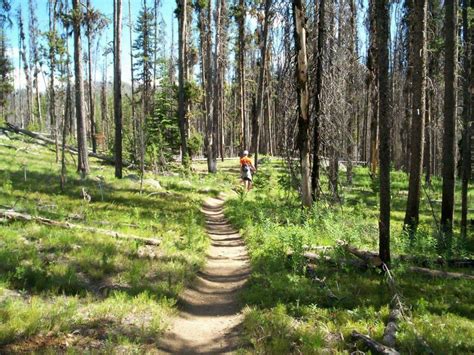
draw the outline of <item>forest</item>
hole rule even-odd
[[[0,0],[0,353],[78,353],[397,354],[474,354],[474,0]]]

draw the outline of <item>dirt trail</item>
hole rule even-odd
[[[185,290],[179,300],[180,313],[163,336],[159,346],[160,351],[167,353],[191,354],[196,353],[214,353],[218,354],[234,352],[239,346],[239,333],[242,320],[241,305],[238,299],[238,295],[249,275],[250,270],[247,252],[243,241],[239,233],[233,230],[223,213],[223,199],[209,198],[204,203],[202,209],[206,219],[206,226],[211,242],[207,257],[207,262],[205,268],[197,274],[196,280],[191,287]]]

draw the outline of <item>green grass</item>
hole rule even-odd
[[[245,236],[254,269],[242,298],[246,304],[245,337],[251,347],[249,352],[264,353],[293,353],[318,354],[326,350],[338,353],[350,353],[357,347],[366,351],[362,344],[353,344],[350,335],[354,329],[381,341],[389,310],[391,294],[383,275],[376,269],[360,270],[349,262],[353,257],[337,247],[328,254],[333,262],[317,262],[315,268],[316,276],[325,282],[326,288],[306,276],[305,262],[302,254],[306,245],[333,246],[337,240],[343,240],[361,248],[378,251],[378,199],[376,183],[372,182],[366,170],[362,168],[355,169],[354,185],[341,187],[341,205],[324,198],[309,210],[301,209],[297,193],[288,187],[288,180],[269,164],[261,167],[256,179],[257,188],[248,194],[227,202],[226,214]],[[395,260],[391,266],[408,315],[401,323],[396,347],[403,353],[422,353],[431,350],[440,354],[473,353],[474,314],[472,281],[435,279],[414,274],[407,269],[408,264]],[[408,183],[406,173],[392,172],[392,253],[417,256],[421,259],[438,257],[437,230],[426,195],[422,199],[419,231],[411,241],[403,231],[403,220]],[[455,232],[451,248],[443,256],[473,257],[473,230],[469,235],[469,243],[459,240],[459,225],[455,223]],[[429,192],[430,198],[435,201],[435,216],[439,215],[439,205],[441,182],[435,179]],[[470,191],[471,211],[473,207],[473,191]],[[286,256],[290,249],[294,253],[291,259]],[[472,273],[471,268],[456,271]],[[328,184],[323,178],[323,187]],[[459,210],[455,217],[459,221]],[[344,183],[345,177],[339,179]]]
[[[347,186],[341,173],[340,205],[324,198],[310,210],[301,209],[297,193],[284,171],[283,163],[275,159],[261,165],[255,177],[255,189],[247,194],[241,188],[235,161],[219,162],[219,173],[208,177],[204,163],[193,164],[193,174],[185,174],[177,166],[171,176],[146,175],[146,179],[158,180],[163,189],[152,187],[153,181],[145,183],[142,191],[133,171],[125,171],[125,179],[115,180],[112,168],[91,160],[91,175],[82,181],[76,173],[72,156],[68,156],[68,178],[65,192],[59,190],[59,166],[54,160],[54,154],[45,148],[15,140],[5,140],[13,149],[0,146],[0,209],[11,208],[26,213],[71,223],[163,240],[159,247],[145,246],[139,242],[112,238],[102,234],[45,226],[32,222],[0,222],[0,352],[36,351],[50,353],[65,348],[72,353],[87,351],[105,353],[143,353],[151,350],[176,309],[176,298],[203,264],[208,243],[200,208],[203,197],[234,188],[238,196],[226,203],[226,214],[245,237],[253,267],[252,275],[242,296],[246,305],[243,337],[249,345],[243,352],[258,353],[349,353],[364,346],[351,343],[350,334],[355,329],[380,341],[388,315],[391,296],[383,275],[373,269],[359,270],[351,263],[352,257],[338,248],[327,253],[333,262],[316,263],[315,272],[326,288],[308,278],[302,253],[307,245],[335,245],[337,240],[344,240],[359,247],[376,251],[378,243],[378,202],[377,185],[363,168],[355,168],[354,185]],[[427,344],[434,353],[450,354],[474,352],[474,289],[471,281],[434,279],[408,272],[407,264],[394,260],[392,268],[408,314],[401,324],[396,346],[403,354],[428,352]],[[426,194],[422,198],[419,231],[411,241],[402,229],[408,181],[405,173],[392,172],[392,251],[394,255],[407,254],[420,258],[437,258],[437,229]],[[467,242],[459,239],[459,226],[456,222],[452,247],[442,256],[473,257],[473,232],[471,228]],[[441,180],[435,178],[429,193],[435,209],[434,215],[439,216]],[[83,187],[92,198],[88,204],[80,195]],[[289,250],[293,251],[293,258],[286,257]],[[457,271],[473,273],[469,268]],[[326,188],[327,180],[323,177],[322,185]],[[457,205],[456,221],[460,219]],[[456,201],[460,200],[457,188]],[[470,202],[474,196],[471,188]]]
[[[116,231],[121,233],[163,240],[159,247],[146,246],[137,241],[116,239],[103,234],[43,225],[32,222],[0,222],[0,352],[56,349],[64,337],[71,337],[70,348],[82,349],[86,338],[96,343],[99,350],[106,353],[118,351],[125,346],[128,352],[144,352],[147,345],[156,343],[166,325],[166,320],[175,312],[176,298],[203,264],[208,243],[200,208],[203,197],[226,187],[231,179],[220,173],[216,176],[176,173],[166,176],[146,175],[142,191],[133,171],[125,171],[123,180],[114,179],[113,167],[103,165],[98,161],[91,159],[91,172],[87,179],[81,180],[75,172],[75,163],[72,156],[68,155],[68,172],[66,189],[62,193],[59,186],[60,165],[55,162],[53,153],[46,148],[16,140],[1,140],[17,148],[0,147],[0,209],[12,208],[20,212],[85,226]],[[147,179],[157,179],[163,188],[158,189]],[[82,188],[92,197],[89,203],[82,196]]]

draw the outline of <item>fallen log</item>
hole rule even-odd
[[[147,245],[152,245],[157,246],[161,244],[161,240],[154,238],[147,238],[126,234],[120,233],[115,231],[79,225],[67,222],[52,220],[47,218],[34,216],[28,214],[22,213],[12,210],[5,210],[0,212],[0,218],[6,219],[10,221],[22,221],[35,222],[40,224],[58,227],[68,229],[76,229],[105,235],[113,237],[118,239],[122,239],[133,240],[141,242]]]
[[[389,347],[394,348],[396,343],[396,337],[398,329],[398,323],[403,316],[404,307],[401,300],[401,296],[397,288],[396,282],[390,270],[386,264],[382,264],[382,268],[386,277],[389,288],[392,295],[392,299],[390,305],[390,311],[388,319],[386,326],[384,330],[383,339],[383,343]]]
[[[22,134],[46,143],[52,145],[56,145],[55,140],[46,137],[38,133],[33,132],[25,129],[23,129],[10,123],[6,123],[7,127],[1,127],[1,129],[13,132],[18,134]],[[115,162],[114,158],[100,154],[89,151],[88,154],[91,157],[101,160],[105,162],[113,165]],[[78,152],[76,148],[70,146],[65,146],[65,150],[76,155]],[[130,162],[124,161],[123,162],[124,165],[131,165]]]
[[[399,258],[400,261],[407,261],[420,266],[429,268],[428,267],[434,264],[442,266],[445,266],[464,268],[474,267],[474,259],[464,259],[460,258],[456,259],[447,259],[440,257],[435,258],[437,259],[430,259],[422,256],[400,255]]]
[[[444,271],[425,268],[411,266],[413,267],[409,267],[409,270],[413,272],[422,274],[434,277],[440,277],[452,279],[463,279],[474,280],[474,275],[465,274],[465,273],[452,272],[448,272]]]
[[[370,266],[379,267],[381,267],[383,263],[381,259],[377,253],[372,252],[368,251],[360,250],[345,243],[340,244],[342,245],[343,249],[359,258],[365,262]]]
[[[368,336],[362,334],[355,331],[353,331],[351,335],[352,339],[356,341],[361,341],[369,348],[371,352],[375,354],[392,355],[399,355],[400,353],[396,350],[390,347],[384,345],[374,340]]]

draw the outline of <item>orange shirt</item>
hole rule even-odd
[[[245,156],[240,159],[240,164],[241,166],[248,165],[252,165],[252,162],[250,158],[246,156]]]

